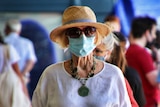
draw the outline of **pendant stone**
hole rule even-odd
[[[83,97],[88,96],[89,90],[85,85],[82,85],[78,90],[78,94]]]

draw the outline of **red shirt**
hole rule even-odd
[[[126,53],[126,57],[128,65],[136,69],[138,72],[141,78],[144,91],[146,99],[147,104],[146,105],[145,107],[152,107],[152,105],[155,105],[157,101],[157,93],[158,89],[150,84],[146,77],[146,74],[150,72],[155,69],[151,55],[147,51],[146,49],[139,46],[135,44],[131,44]]]
[[[127,90],[130,100],[132,107],[138,107],[138,105],[135,99],[134,100],[133,92],[130,86],[130,84],[129,84],[127,79],[125,77],[125,81]]]

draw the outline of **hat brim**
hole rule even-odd
[[[68,39],[65,34],[65,30],[69,28],[75,27],[86,26],[90,26],[95,27],[100,35],[98,35],[103,37],[109,34],[111,30],[111,28],[107,25],[102,23],[94,22],[80,22],[78,23],[74,23],[63,25],[52,30],[50,34],[50,39],[55,42],[59,44],[60,45],[68,40]],[[62,47],[64,47],[63,45]]]

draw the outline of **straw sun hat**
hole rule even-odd
[[[71,6],[65,10],[62,17],[62,26],[60,26],[52,30],[50,36],[51,40],[57,43],[64,48],[68,46],[69,43],[68,40],[67,36],[65,35],[65,31],[67,28],[83,26],[91,26],[96,28],[98,32],[101,36],[105,36],[109,34],[110,32],[110,27],[105,24],[101,23],[99,23],[96,21],[96,17],[94,13],[89,7],[85,6]]]

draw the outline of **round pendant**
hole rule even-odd
[[[78,90],[78,94],[83,97],[87,96],[89,92],[89,89],[84,85],[82,85]]]

